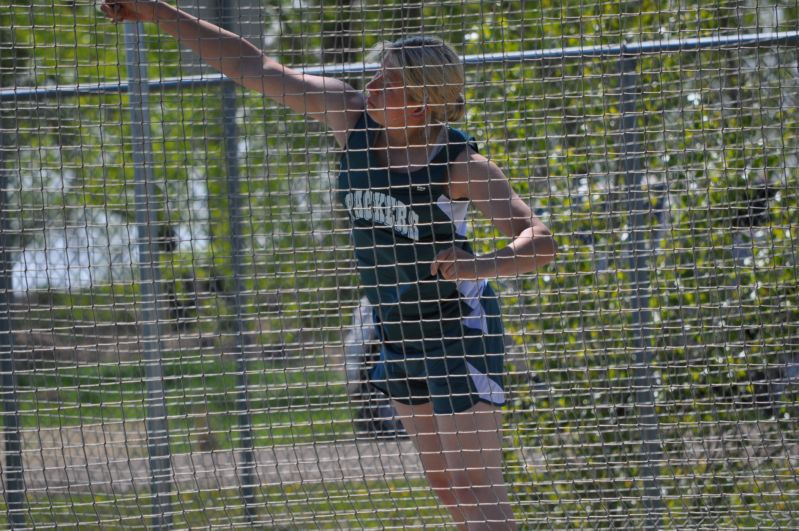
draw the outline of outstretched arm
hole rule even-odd
[[[181,44],[193,50],[208,64],[243,86],[259,92],[294,111],[326,124],[340,144],[346,140],[346,131],[365,107],[362,94],[343,81],[327,77],[307,75],[287,67],[268,57],[259,49],[240,36],[189,14],[160,0],[105,0],[101,9],[112,21],[138,21],[155,23],[163,31],[177,38]]]
[[[497,227],[502,234],[513,239],[508,245],[491,253],[476,257],[459,248],[453,247],[439,253],[431,267],[431,274],[440,274],[447,279],[471,279],[521,275],[532,271],[554,260],[558,248],[548,228],[533,214],[531,209],[513,190],[507,178],[497,166],[484,157],[466,149],[452,165],[450,175],[450,197],[454,199],[469,199],[479,211]]]

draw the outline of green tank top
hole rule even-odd
[[[479,297],[486,286],[486,282],[450,281],[430,275],[430,263],[439,252],[453,245],[471,252],[466,233],[468,201],[452,201],[447,195],[450,163],[468,146],[476,149],[473,139],[457,129],[449,128],[447,142],[427,166],[412,172],[396,172],[377,167],[371,147],[381,126],[364,113],[349,134],[346,147],[341,157],[337,191],[338,200],[352,223],[351,235],[361,286],[374,309],[374,315],[382,341],[396,351],[425,351],[443,340],[482,333],[481,318],[475,318],[475,297]]]

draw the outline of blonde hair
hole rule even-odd
[[[399,71],[403,78],[406,94],[414,101],[425,105],[430,109],[432,119],[439,122],[446,122],[458,120],[465,114],[465,98],[463,93],[465,81],[463,64],[456,52],[440,38],[428,36],[412,36],[379,45],[371,55],[370,60],[382,63],[386,68]]]

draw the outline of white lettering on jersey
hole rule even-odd
[[[344,196],[344,204],[352,220],[360,219],[389,226],[401,235],[417,241],[419,237],[419,215],[406,205],[392,196],[370,190],[356,190],[348,193]]]

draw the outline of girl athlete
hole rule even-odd
[[[362,93],[341,80],[304,74],[279,64],[242,38],[158,0],[105,0],[102,10],[112,21],[152,21],[231,79],[327,126],[343,151],[336,195],[352,222],[352,235],[361,283],[371,303],[381,347],[380,361],[371,373],[371,383],[387,395],[419,453],[430,485],[461,529],[512,529],[516,526],[502,474],[501,430],[503,331],[498,300],[486,279],[527,273],[553,260],[557,248],[550,232],[511,188],[507,178],[495,164],[479,154],[471,138],[447,124],[464,116],[464,70],[458,55],[440,39],[414,36],[384,46],[379,58],[381,67]],[[506,247],[475,257],[467,241],[466,209],[471,202],[510,242]]]

